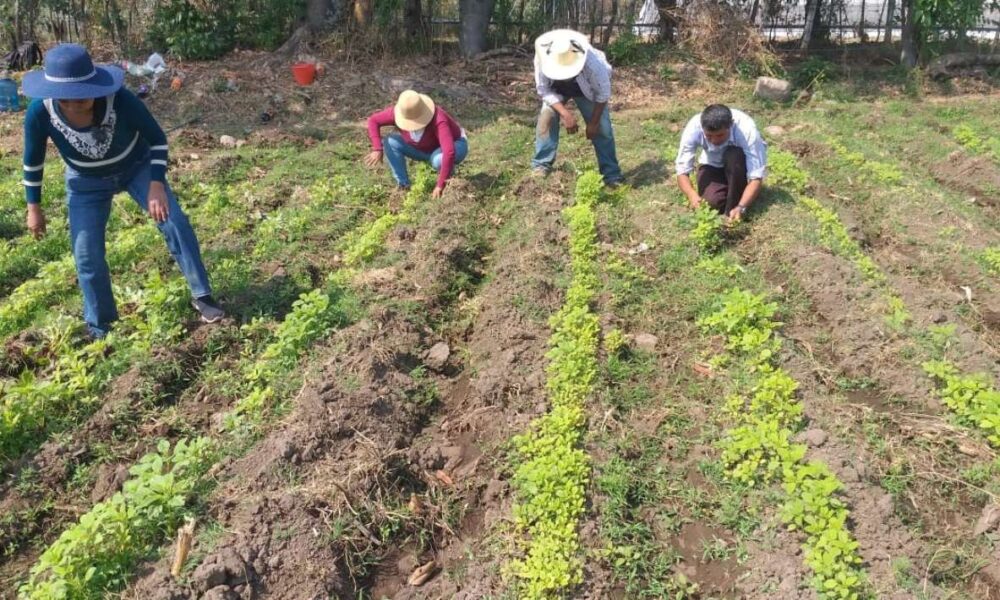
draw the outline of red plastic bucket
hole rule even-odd
[[[294,79],[301,86],[306,86],[310,85],[314,82],[316,74],[316,66],[312,63],[297,63],[291,67]]]

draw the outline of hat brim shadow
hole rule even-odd
[[[46,79],[44,71],[33,71],[26,74],[23,79],[22,84],[25,96],[32,98],[49,98],[59,100],[77,100],[106,97],[113,94],[123,87],[124,79],[124,71],[117,67],[111,66],[95,66],[95,76],[81,82],[54,82]]]

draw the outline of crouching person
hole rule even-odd
[[[376,167],[385,157],[394,178],[401,189],[408,189],[410,185],[406,159],[429,163],[438,174],[437,182],[431,196],[439,199],[456,166],[468,156],[467,134],[455,119],[441,107],[436,105],[430,97],[408,89],[402,93],[395,105],[391,105],[373,114],[368,118],[367,125],[372,150],[365,158],[365,165]],[[398,131],[383,138],[380,129],[387,126],[395,126]]]
[[[732,221],[740,220],[760,194],[767,164],[767,147],[752,118],[741,111],[719,104],[714,104],[707,107],[688,122],[683,132],[676,160],[677,180],[680,189],[687,197],[692,208],[697,209],[704,201]],[[691,182],[691,173],[695,171],[697,161],[697,187]]]

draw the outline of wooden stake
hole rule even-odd
[[[185,525],[178,529],[177,546],[171,573],[174,578],[179,578],[185,561],[190,551],[193,540],[194,531],[196,523],[194,519],[188,519]]]

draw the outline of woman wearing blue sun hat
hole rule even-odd
[[[194,306],[204,322],[218,322],[225,314],[213,298],[196,235],[166,180],[168,148],[166,135],[144,104],[123,86],[124,72],[115,66],[95,66],[85,48],[75,44],[61,44],[45,54],[44,71],[32,71],[23,78],[24,94],[34,99],[27,110],[25,120],[24,181],[28,206],[27,227],[37,238],[45,234],[45,219],[40,203],[47,139],[52,141],[66,164],[66,187],[71,243],[84,304],[84,318],[92,337],[104,337],[118,317],[105,252],[106,229],[115,193],[127,192],[156,223],[191,290]]]

